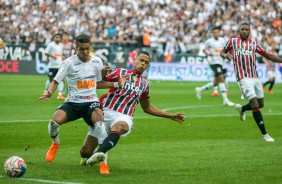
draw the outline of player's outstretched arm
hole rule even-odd
[[[164,118],[168,118],[172,120],[176,121],[182,124],[185,120],[185,114],[180,112],[173,114],[163,111],[157,108],[150,104],[150,99],[148,98],[146,99],[140,99],[140,104],[144,112],[145,112],[154,116],[162,117]]]
[[[48,90],[43,93],[38,99],[41,101],[45,101],[49,100],[53,93],[56,89],[58,85],[58,82],[54,80],[53,81],[50,85]]]
[[[279,57],[275,55],[271,54],[268,52],[264,52],[264,54],[262,54],[262,56],[274,62],[281,63],[282,63],[282,58]]]
[[[123,86],[126,81],[128,77],[126,76],[121,76],[119,80],[117,81],[119,82],[109,82],[103,81],[97,82],[97,89],[113,88],[118,88]]]

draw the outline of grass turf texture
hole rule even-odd
[[[90,167],[79,165],[80,158],[79,151],[89,128],[81,119],[64,125],[60,128],[61,145],[56,157],[52,163],[45,162],[45,154],[51,143],[47,130],[48,122],[56,108],[63,102],[56,100],[56,92],[49,102],[41,102],[37,100],[43,91],[47,76],[0,75],[0,160],[3,164],[9,156],[16,155],[24,158],[27,164],[27,170],[22,179],[11,179],[6,176],[3,167],[0,173],[0,183],[44,183],[66,182],[89,183],[138,183],[142,184],[161,183],[181,183],[185,184],[190,183],[221,184],[230,183],[234,184],[251,183],[282,183],[282,133],[282,116],[281,97],[282,91],[281,84],[277,84],[274,88],[274,95],[265,94],[265,107],[261,109],[265,122],[267,131],[275,140],[274,144],[264,142],[250,112],[246,112],[247,118],[246,122],[241,122],[237,112],[234,107],[223,106],[221,97],[211,97],[212,90],[203,92],[201,100],[196,99],[194,90],[196,86],[202,86],[205,82],[157,81],[151,81],[150,85],[151,93],[151,101],[154,106],[172,112],[182,111],[186,113],[186,121],[182,126],[168,119],[157,118],[143,113],[139,105],[135,112],[134,127],[133,132],[125,138],[121,138],[117,146],[109,152],[109,159],[110,175],[100,175],[98,165]],[[240,91],[236,83],[229,83],[228,96],[232,102],[244,104],[248,101],[240,99]],[[101,95],[107,91],[99,89],[97,94]]]

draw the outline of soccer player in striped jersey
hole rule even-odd
[[[92,48],[91,43],[91,36],[84,34],[82,34],[76,37],[76,50],[77,54],[70,57],[66,60],[64,60],[57,74],[47,90],[39,99],[41,101],[47,101],[55,91],[61,81],[66,77],[69,90],[68,96],[63,104],[58,107],[48,125],[48,131],[52,139],[52,144],[46,154],[46,159],[49,163],[53,161],[60,144],[60,141],[58,135],[60,126],[68,122],[83,118],[84,120],[89,126],[95,136],[104,139],[107,135],[103,121],[104,121],[103,113],[96,92],[96,88],[112,88],[122,86],[125,82],[125,78],[122,78],[118,81],[114,82],[103,82],[102,79],[106,74],[108,67],[104,68],[102,60],[95,56],[90,57],[90,52]]]
[[[103,96],[103,109],[105,121],[104,121],[108,135],[107,137],[99,147],[97,151],[87,160],[86,164],[92,165],[99,162],[103,162],[105,158],[105,153],[114,147],[118,142],[121,136],[127,136],[131,132],[133,125],[133,114],[136,106],[139,102],[144,112],[156,116],[166,118],[176,121],[180,123],[183,123],[185,119],[185,114],[180,112],[173,114],[163,111],[162,111],[155,107],[150,103],[149,86],[148,81],[141,74],[148,68],[151,59],[150,55],[146,52],[141,51],[138,54],[134,61],[134,66],[132,70],[129,70],[121,68],[117,68],[111,73],[106,76],[106,81],[115,82],[119,80],[123,76],[127,76],[127,79],[123,86],[116,89],[112,87],[109,91],[107,95]],[[94,147],[92,151],[93,154]]]
[[[268,142],[272,142],[275,140],[271,137],[270,137],[265,128],[264,121],[260,109],[264,107],[264,95],[262,87],[262,83],[260,82],[256,68],[256,53],[274,62],[282,63],[282,59],[275,55],[271,54],[263,49],[257,42],[249,37],[250,33],[250,23],[242,23],[239,28],[239,37],[235,38],[230,38],[223,49],[220,54],[222,57],[233,61],[235,74],[240,88],[242,93],[246,99],[248,99],[249,103],[245,105],[236,104],[235,107],[239,113],[241,121],[245,121],[246,117],[244,112],[248,110],[252,110],[253,117],[259,128],[263,136],[263,140]]]
[[[196,87],[195,89],[196,93],[196,97],[201,100],[201,93],[206,90],[213,88],[213,87],[218,85],[223,99],[223,104],[229,106],[234,106],[235,104],[228,99],[226,91],[225,77],[224,75],[226,71],[227,70],[224,70],[223,66],[225,66],[225,62],[223,58],[220,55],[220,53],[225,44],[225,41],[223,37],[219,37],[219,31],[220,31],[218,27],[216,27],[212,29],[213,35],[213,37],[209,39],[205,42],[205,48],[203,52],[208,56],[210,66],[213,72],[214,76],[214,81],[207,84],[201,87]]]
[[[264,83],[263,86],[265,89],[265,86],[269,84],[269,87],[267,92],[269,93],[267,94],[273,94],[272,88],[273,88],[275,81],[276,75],[277,63],[273,63],[273,62],[269,60],[264,57],[262,59],[263,61],[266,65],[266,69],[268,77],[269,80]],[[275,43],[272,43],[271,48],[271,50],[269,50],[269,54],[270,53],[274,55],[278,56],[278,54],[275,50],[276,46]]]

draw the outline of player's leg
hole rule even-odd
[[[63,94],[64,92],[64,81],[61,81],[58,85],[58,94],[57,99],[60,100],[64,100],[65,98]]]
[[[215,79],[215,77],[213,81],[214,82],[210,82],[204,85],[205,86],[197,87],[195,88],[196,96],[200,101],[201,98],[201,93],[206,90],[208,90],[212,88],[217,85],[217,83]],[[214,69],[214,65],[210,65],[211,70],[213,71],[213,75],[215,74]]]
[[[268,78],[268,82],[267,80],[264,84],[263,82],[262,88],[263,86],[263,92],[265,88],[268,84],[272,83],[271,82],[271,72],[269,69],[267,72]]]
[[[222,67],[221,65],[217,65],[216,72],[216,74],[215,75],[218,82],[219,90],[220,88],[221,95],[223,99],[223,104],[229,106],[234,106],[235,104],[228,99],[226,92],[226,87],[224,78],[223,74]]]
[[[126,122],[120,121],[118,122],[116,122],[111,129],[110,133],[99,147],[99,149],[87,160],[87,164],[91,165],[95,164],[99,162],[103,162],[105,159],[105,153],[109,151],[111,149],[116,145],[120,138],[121,132],[125,132],[125,134],[127,129],[128,131],[128,124],[127,126]]]
[[[99,145],[103,143],[104,140],[107,136],[106,128],[104,122],[104,115],[101,108],[100,103],[97,101],[94,102],[90,104],[88,112],[88,117],[90,117],[90,120],[92,124],[94,127],[94,132],[96,136],[98,139],[98,143]],[[87,120],[86,121],[87,123]]]
[[[259,79],[255,79],[256,83],[255,84],[255,91],[257,98],[258,107],[255,111],[255,108],[252,107],[252,112],[253,110],[253,116],[263,136],[263,140],[269,142],[274,142],[274,139],[271,137],[269,135],[266,130],[264,122],[260,109],[264,107],[264,95],[261,83]],[[251,105],[252,106],[252,103]]]
[[[97,139],[94,135],[94,127],[89,126],[89,131],[84,141],[83,145],[80,150],[81,160],[80,164],[82,165],[86,165],[86,162],[89,157],[93,154],[98,145],[98,137]]]
[[[49,162],[53,161],[55,157],[55,156],[60,144],[59,135],[58,137],[59,131],[59,129],[61,125],[67,122],[67,116],[65,111],[58,109],[54,114],[48,125],[48,130],[50,137],[51,135],[52,140],[52,144],[46,154],[46,160]]]
[[[263,105],[263,98],[257,99],[259,98],[254,98],[250,100],[250,105],[252,109],[252,111],[253,117],[257,125],[260,130],[261,134],[263,135],[263,139],[268,142],[272,142],[275,140],[271,137],[270,137],[266,131],[264,121],[260,110],[260,106],[262,109]]]
[[[45,91],[43,92],[48,92],[46,91],[50,88],[49,87],[53,80],[53,76],[52,78],[53,74],[53,73],[52,69],[49,69],[48,76],[47,74],[48,78],[46,81],[45,86]]]
[[[46,154],[46,160],[49,162],[53,161],[55,157],[60,144],[59,135],[59,130],[61,125],[70,121],[73,121],[80,118],[81,116],[79,112],[80,106],[74,103],[68,102],[66,102],[58,108],[53,115],[51,120],[49,124],[48,125],[48,131],[52,139],[52,144]]]
[[[275,82],[275,78],[272,78],[269,88],[268,92],[269,94],[273,94],[273,91],[272,90],[274,86]]]
[[[263,83],[263,87],[264,87],[270,83],[270,80],[267,81]]]
[[[258,79],[244,79],[239,82],[240,83],[240,87],[249,101],[249,103],[243,106],[241,106],[241,113],[243,113],[248,110],[252,110],[253,117],[261,132],[263,136],[263,139],[268,142],[272,142],[275,140],[269,136],[266,131],[262,115],[259,109],[264,107],[264,95],[261,83]],[[235,106],[238,111],[237,106],[238,104]]]
[[[110,110],[104,110],[106,126],[111,127],[109,133],[107,137],[99,147],[99,149],[87,160],[87,164],[92,165],[105,159],[105,153],[112,149],[118,142],[120,138],[121,135],[124,136],[128,135],[131,131],[133,124],[132,119],[133,118],[126,115]]]
[[[256,97],[256,96],[252,82],[250,81],[251,80],[246,78],[239,81],[238,80],[238,85],[241,91],[243,96],[250,101],[252,98]],[[239,116],[241,120],[241,121],[245,121],[246,117],[244,112],[252,109],[250,105],[250,103],[246,103],[248,104],[241,106],[243,105],[237,104],[235,105],[235,109],[239,112]]]
[[[269,74],[269,78],[270,86],[269,84],[268,94],[273,94],[272,88],[273,88],[275,81],[275,71],[269,71],[268,76]]]
[[[211,96],[216,97],[218,96],[218,86],[214,86],[213,88],[213,92],[212,92]]]
[[[58,94],[57,99],[60,100],[64,100],[65,98],[63,94],[64,88],[64,81],[61,81],[58,85]],[[59,69],[58,68],[54,68],[49,70],[52,71],[51,76],[52,80],[53,80],[58,72]]]
[[[81,158],[80,164],[82,165],[86,165],[88,158],[92,156],[97,149],[99,144],[98,143],[98,134],[95,130],[93,126],[89,126],[89,130],[82,147],[81,148],[80,152]],[[107,153],[105,153],[105,158],[100,164],[100,174],[109,174],[109,168],[107,164]]]
[[[196,96],[200,101],[201,97],[201,93],[206,90],[210,89],[214,86],[213,83],[214,82],[210,82],[205,85],[200,87],[196,87],[195,89],[196,93]]]

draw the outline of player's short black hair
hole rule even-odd
[[[81,43],[90,43],[91,41],[91,37],[88,35],[83,33],[79,35],[76,37],[76,44]]]
[[[240,27],[244,25],[246,25],[250,27],[250,23],[244,22],[240,24]]]
[[[138,52],[137,56],[141,55],[142,54],[149,56],[149,58],[151,58],[150,54],[148,52],[144,51],[139,51],[141,52]]]
[[[217,27],[214,27],[210,30],[212,31],[216,30],[220,30],[220,26],[215,26]]]

